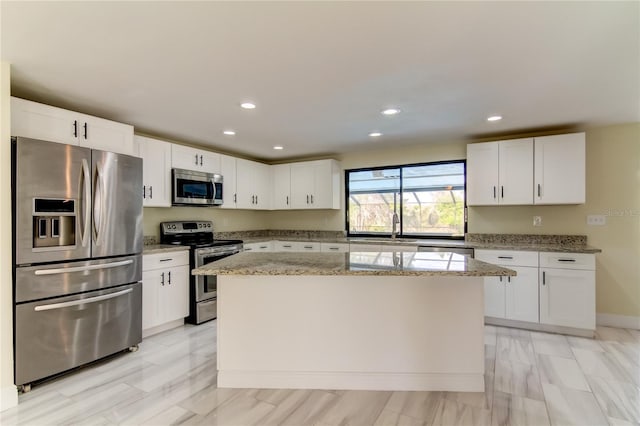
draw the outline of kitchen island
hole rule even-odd
[[[263,253],[243,252],[193,270],[196,275],[218,275],[218,387],[410,390],[484,391],[484,321],[483,278],[487,276],[514,276],[514,271],[451,253],[382,252],[318,253]]]

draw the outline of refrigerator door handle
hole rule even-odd
[[[127,294],[134,290],[130,288],[118,292],[94,297],[72,301],[58,303],[46,305],[41,305],[33,307],[35,311],[43,311],[57,309],[74,306],[97,302],[114,298]]]
[[[94,180],[93,209],[94,240],[96,245],[101,245],[103,233],[103,228],[105,220],[103,216],[105,203],[105,191],[103,179],[103,174],[101,170],[100,164],[96,164]]]
[[[88,234],[87,230],[87,226],[90,222],[90,215],[89,202],[91,194],[91,185],[88,161],[86,159],[82,159],[82,166],[80,176],[80,186],[79,190],[80,200],[80,212],[79,219],[80,242],[84,248],[87,244],[87,238]]]
[[[116,267],[128,265],[133,263],[133,260],[129,259],[127,260],[102,264],[84,266],[65,268],[46,269],[36,270],[34,272],[35,275],[48,275],[61,274],[73,272],[81,272],[94,270],[114,268]]]

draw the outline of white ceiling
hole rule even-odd
[[[135,125],[137,131],[268,160],[329,154],[409,143],[424,143],[566,125],[599,125],[640,121],[640,2],[633,2],[328,2],[0,2],[2,60],[12,62],[12,91],[14,95]],[[238,107],[243,100],[253,100],[259,107],[249,112]],[[393,105],[403,112],[390,118],[379,111]],[[496,112],[505,117],[500,123],[487,123],[486,117]],[[221,135],[228,127],[238,131],[235,137]],[[385,134],[374,140],[367,135],[374,130]],[[272,145],[284,145],[284,151],[273,151]]]

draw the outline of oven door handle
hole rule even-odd
[[[95,270],[112,268],[132,264],[133,262],[132,258],[127,260],[103,264],[63,268],[48,269],[36,270],[34,272],[35,275],[46,275],[61,274],[73,272],[81,272]]]
[[[34,307],[34,311],[43,311],[63,308],[68,307],[81,305],[89,303],[93,303],[114,298],[118,297],[122,295],[127,294],[134,290],[130,288],[118,292],[89,298],[71,301],[52,304],[46,305],[41,305]]]

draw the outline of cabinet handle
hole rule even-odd
[[[501,186],[501,198],[504,198],[504,188],[505,187]]]
[[[289,196],[286,196],[286,205],[289,205]]]
[[[508,282],[510,283],[510,278],[512,277],[508,276],[510,277],[507,277]]]
[[[153,198],[152,193],[152,186],[149,186],[149,196],[151,200]]]
[[[306,203],[309,204],[309,195],[307,195],[306,198]]]
[[[88,126],[86,122],[85,121],[83,128],[84,126],[84,139],[87,140],[88,138]]]
[[[204,156],[200,155],[200,164],[202,167],[203,163],[203,157]]]
[[[269,247],[267,246],[261,246],[258,248],[262,249],[266,249]]]
[[[164,258],[166,259],[161,259],[158,261],[163,262],[171,261],[174,259],[170,258]]]
[[[256,204],[258,204],[258,195],[255,196],[256,200]]]
[[[501,275],[499,278],[500,282],[504,281],[503,280],[503,278]]]
[[[163,287],[165,284],[165,274],[164,271],[161,275],[161,283]]]
[[[195,164],[197,167],[198,163],[198,156],[199,155],[195,154]]]
[[[289,245],[283,245],[283,247],[287,248],[291,248],[293,246]]]
[[[73,125],[74,128],[73,135],[75,137],[79,136],[78,135],[78,130],[77,126],[78,124],[77,120],[74,120]]]
[[[541,197],[541,185],[539,184],[537,184],[537,196],[540,197]]]
[[[546,273],[547,272],[543,271],[542,276],[542,284],[545,285],[546,285]]]
[[[244,251],[250,251],[254,249],[250,247],[246,247],[245,246]]]
[[[499,259],[511,259],[512,261],[513,257],[511,256],[498,256]]]
[[[337,247],[329,247],[329,250],[339,250],[339,248]]]
[[[143,185],[143,199],[147,198],[146,197],[146,186]]]
[[[310,196],[311,202],[312,205],[314,202],[313,195]]]
[[[305,249],[313,249],[313,246],[304,246]]]
[[[237,194],[234,193],[233,198],[233,202],[236,203],[237,201]]]
[[[496,196],[496,186],[493,186],[493,197],[495,200]]]
[[[168,275],[168,284],[171,285],[171,273],[169,270]]]

